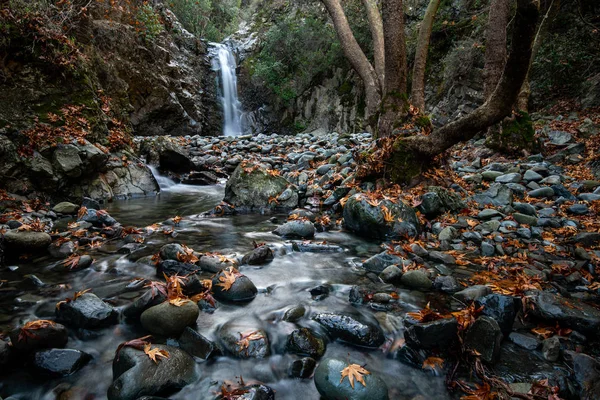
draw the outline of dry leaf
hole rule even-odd
[[[229,268],[222,271],[224,273],[219,278],[220,283],[216,285],[222,287],[224,291],[228,291],[232,286],[235,282],[236,279],[239,274],[233,267],[229,267]]]
[[[168,351],[159,349],[160,348],[151,348],[151,344],[147,343],[144,347],[144,353],[153,361],[157,364],[161,357],[162,358],[169,358],[169,354]]]
[[[366,387],[366,384],[364,380],[364,375],[368,375],[371,373],[361,366],[357,364],[351,364],[347,367],[341,371],[341,376],[340,383],[345,379],[343,378],[348,377],[351,386],[354,390],[354,379],[361,383],[362,385]]]

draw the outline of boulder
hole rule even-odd
[[[80,157],[78,148],[68,143],[67,145],[59,145],[53,153],[53,165],[55,169],[70,178],[76,178],[81,176],[83,171],[83,162]]]
[[[429,278],[426,272],[422,270],[410,270],[403,274],[401,278],[402,284],[410,288],[422,290],[427,290],[431,288],[433,284]]]
[[[297,239],[309,239],[314,237],[315,232],[315,228],[312,222],[304,220],[292,220],[294,221],[289,221],[275,229],[273,233],[280,236],[284,238]]]
[[[600,310],[594,307],[588,305],[574,298],[568,299],[557,294],[553,294],[548,292],[538,292],[530,298],[531,306],[531,314],[536,317],[546,320],[549,324],[554,324],[558,323],[561,327],[568,327],[579,331],[585,334],[597,335],[600,331]]]
[[[89,354],[78,350],[70,349],[50,349],[46,350],[41,350],[36,352],[33,357],[33,367],[40,373],[54,377],[58,377],[70,375],[77,371],[86,365],[92,358]]]
[[[354,387],[351,386],[348,377],[342,378],[341,371],[350,365],[345,361],[333,358],[329,358],[322,361],[315,371],[314,378],[315,385],[318,391],[324,399],[331,400],[388,400],[388,389],[384,382],[377,374],[373,372],[363,375],[365,386],[354,379]]]
[[[250,252],[244,255],[242,259],[242,264],[255,265],[262,265],[268,263],[274,259],[274,255],[273,251],[268,245],[263,245],[256,248]]]
[[[270,344],[267,334],[261,326],[261,322],[254,318],[248,317],[246,318],[239,318],[226,323],[218,329],[217,334],[220,343],[226,352],[238,358],[246,359],[247,358],[263,358],[271,355]]]
[[[333,313],[318,313],[311,318],[322,325],[333,338],[358,346],[365,347],[379,347],[384,343],[385,339],[383,332],[376,321],[366,321],[364,318],[341,314]]]
[[[80,207],[78,205],[68,202],[62,202],[57,204],[51,209],[56,213],[67,214],[76,214]]]
[[[458,326],[457,318],[451,317],[423,323],[421,322],[412,324],[407,327],[405,331],[405,338],[408,344],[417,348],[429,349],[434,348],[438,348],[442,349],[447,348],[457,340]]]
[[[472,350],[478,353],[483,361],[489,363],[493,363],[497,360],[500,353],[500,347],[502,339],[502,333],[496,320],[486,316],[480,316],[467,331],[464,341],[464,345],[466,349]]]
[[[216,299],[221,301],[238,302],[247,302],[252,300],[255,298],[258,291],[253,282],[246,276],[238,272],[232,268],[218,272],[215,276],[212,281],[213,294]],[[232,276],[232,273],[236,280],[226,290],[226,283],[223,281]]]
[[[170,337],[176,337],[182,334],[186,327],[195,323],[199,315],[199,309],[196,303],[192,301],[187,301],[180,306],[176,306],[166,301],[158,305],[149,308],[142,313],[140,320],[143,327],[153,334]]]
[[[507,335],[511,332],[516,314],[516,305],[513,297],[499,294],[490,294],[476,299],[476,307],[483,307],[482,314],[492,318],[497,321],[502,332]]]
[[[103,301],[94,294],[90,293],[85,293],[73,301],[60,304],[56,309],[56,315],[57,319],[67,324],[80,328],[89,329],[106,327],[117,323],[118,319],[118,313],[114,308]]]
[[[9,230],[4,235],[4,244],[5,254],[8,256],[17,256],[23,253],[39,253],[46,252],[48,247],[52,241],[50,235],[44,232]]]

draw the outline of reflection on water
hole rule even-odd
[[[287,308],[301,304],[305,306],[309,316],[319,311],[336,311],[365,314],[381,321],[389,341],[402,335],[399,319],[405,310],[378,312],[366,306],[353,307],[347,299],[352,285],[370,283],[363,269],[355,267],[356,262],[380,251],[379,246],[343,232],[318,233],[316,239],[343,246],[344,252],[320,254],[292,252],[290,244],[270,232],[277,226],[264,215],[245,215],[223,218],[203,218],[197,214],[212,208],[222,199],[223,187],[216,186],[164,192],[157,197],[118,201],[109,205],[109,213],[125,225],[144,226],[178,215],[192,215],[182,221],[174,238],[158,232],[148,237],[139,252],[145,255],[156,253],[165,243],[181,242],[201,252],[216,252],[242,255],[251,250],[253,241],[266,242],[275,247],[277,256],[271,263],[260,267],[243,266],[239,269],[257,285],[260,294],[247,305],[220,305],[213,314],[200,313],[197,330],[214,341],[218,327],[228,321],[254,316],[259,319],[271,342],[272,356],[261,360],[240,360],[224,357],[198,363],[201,379],[169,398],[183,400],[214,399],[223,380],[233,382],[242,375],[245,382],[262,382],[277,390],[276,399],[319,399],[312,379],[290,379],[287,375],[289,364],[298,357],[284,352],[287,335],[300,326],[306,326],[321,332],[319,327],[307,317],[293,324],[280,319]],[[144,290],[135,282],[135,278],[157,279],[154,267],[131,262],[128,256],[112,252],[107,247],[94,250],[92,254],[96,261],[91,269],[69,274],[50,272],[50,261],[21,267],[11,279],[18,279],[18,275],[33,271],[43,280],[52,283],[68,283],[73,288],[66,292],[44,295],[51,298],[14,311],[12,325],[31,318],[52,318],[55,302],[71,295],[73,290],[88,288],[117,307],[125,306]],[[68,399],[103,399],[112,380],[111,364],[118,344],[147,334],[138,324],[122,324],[94,332],[82,332],[71,329],[68,347],[83,350],[95,357],[92,362],[74,375],[60,380],[39,380],[24,372],[0,379],[0,395],[16,394],[21,399],[55,399],[54,389],[63,382],[72,383],[75,388]],[[382,350],[364,350],[338,343],[329,343],[325,357],[350,358],[383,378],[390,390],[390,399],[411,399],[419,394],[428,399],[448,399],[443,379],[409,367],[388,357]],[[413,309],[423,307],[428,300],[417,292],[400,292],[402,307]],[[327,282],[333,287],[330,295],[320,302],[312,300],[309,289]],[[278,216],[281,222],[286,216]]]

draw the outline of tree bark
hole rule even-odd
[[[407,103],[407,65],[406,48],[404,26],[404,16],[402,0],[383,0],[382,7],[382,14],[384,30],[385,65],[385,71],[384,94],[381,113],[379,120],[378,133],[379,137],[385,137],[391,135],[393,131],[395,123],[406,115]]]
[[[363,82],[365,88],[366,106],[366,115],[367,119],[377,113],[381,100],[381,90],[378,78],[375,70],[360,47],[353,34],[349,24],[339,0],[322,0],[333,22],[338,37],[344,53],[353,68],[358,74]]]
[[[486,33],[486,44],[484,74],[484,96],[486,100],[491,96],[499,81],[505,66],[507,51],[507,38],[506,31],[509,20],[510,0],[492,0],[489,7],[489,18]]]
[[[382,92],[383,90],[385,71],[384,33],[382,17],[377,4],[377,0],[363,0],[363,3],[366,9],[373,43],[374,59],[375,71],[379,79]]]
[[[539,0],[517,0],[517,7],[514,30],[511,41],[512,49],[500,80],[492,94],[486,102],[468,115],[442,127],[428,136],[414,136],[407,138],[398,138],[394,144],[394,152],[391,160],[407,165],[411,165],[414,174],[416,163],[422,167],[428,164],[432,158],[440,154],[455,144],[472,138],[479,132],[500,121],[511,113],[521,87],[528,72],[536,30],[536,25],[539,13]],[[397,171],[392,176],[393,180],[404,181],[410,180],[411,176],[403,175],[402,171]]]
[[[430,39],[434,20],[441,0],[430,0],[422,22],[420,28],[416,48],[413,70],[411,94],[411,101],[412,105],[423,111],[425,107],[425,98],[424,94],[425,86],[425,72]]]

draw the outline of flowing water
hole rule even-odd
[[[143,291],[139,278],[157,279],[154,267],[133,263],[130,259],[157,252],[165,243],[184,243],[198,251],[243,254],[251,250],[253,241],[268,243],[276,248],[276,258],[270,263],[261,267],[241,266],[241,272],[249,277],[259,289],[259,295],[246,305],[219,305],[214,313],[200,313],[197,330],[208,338],[215,339],[216,328],[228,321],[251,317],[258,318],[270,338],[272,355],[264,359],[239,360],[227,356],[197,363],[201,378],[169,398],[176,399],[214,399],[222,381],[234,381],[241,375],[246,383],[260,381],[276,390],[276,399],[320,399],[312,379],[290,379],[287,374],[288,365],[298,356],[288,355],[284,350],[287,335],[299,326],[281,319],[286,309],[301,304],[306,307],[308,315],[319,311],[356,312],[377,317],[390,342],[401,335],[401,317],[405,312],[421,308],[431,299],[419,292],[400,290],[400,301],[393,310],[373,309],[368,306],[352,306],[347,299],[352,285],[369,283],[364,270],[357,266],[359,261],[380,251],[379,245],[343,232],[318,233],[316,240],[341,245],[343,252],[321,254],[293,252],[289,243],[270,232],[276,227],[265,215],[244,215],[220,218],[204,218],[198,214],[219,204],[223,194],[223,186],[191,187],[171,184],[170,189],[157,196],[113,202],[108,207],[109,213],[124,225],[145,226],[178,215],[185,216],[174,238],[157,232],[147,238],[142,249],[133,257],[118,253],[118,243],[110,243],[89,252],[96,260],[90,269],[71,273],[55,272],[51,269],[57,263],[47,259],[21,266],[3,279],[20,280],[25,274],[34,273],[47,284],[69,284],[69,291],[34,292],[24,295],[9,307],[4,301],[0,329],[20,324],[31,319],[52,318],[56,302],[72,295],[72,291],[87,288],[117,307],[124,307]],[[77,331],[71,328],[68,347],[82,350],[94,356],[93,361],[74,375],[58,380],[39,380],[22,369],[0,379],[0,395],[18,394],[20,399],[54,399],[53,389],[60,383],[69,382],[87,394],[68,398],[103,399],[112,380],[111,364],[118,344],[147,334],[138,324],[122,322],[116,326],[96,331]],[[411,399],[419,394],[428,399],[448,399],[443,379],[410,367],[392,359],[381,350],[362,349],[336,342],[330,342],[325,357],[350,358],[383,378],[389,388],[390,399]],[[324,283],[331,284],[332,290],[328,297],[320,301],[312,300],[309,290]],[[299,321],[299,325],[319,329],[308,317]],[[277,216],[281,222],[286,216]]]
[[[238,98],[238,94],[236,70],[237,67],[235,57],[232,51],[226,44],[216,43],[212,43],[213,48],[213,70],[220,72],[219,79],[220,96],[223,109],[223,121],[224,119],[223,132],[223,136],[237,136],[241,135],[241,104]]]

